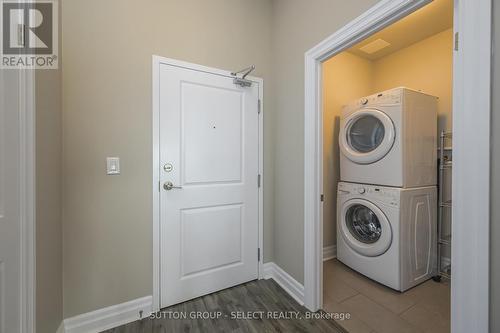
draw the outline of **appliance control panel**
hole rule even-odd
[[[400,104],[402,100],[403,91],[402,87],[394,89],[375,94],[361,98],[355,102],[355,105],[360,107],[375,104]]]
[[[399,206],[400,196],[399,190],[395,188],[372,185],[351,183],[339,182],[338,187],[338,191],[339,195],[348,195],[355,196],[358,198],[365,198],[370,199],[386,203],[392,206]]]

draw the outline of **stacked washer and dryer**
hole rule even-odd
[[[341,119],[339,141],[340,151],[340,181],[338,185],[337,218],[337,258],[343,263],[370,278],[396,290],[404,291],[436,275],[436,247],[437,119],[437,97],[406,88],[400,87],[362,98],[344,107]]]

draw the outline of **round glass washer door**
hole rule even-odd
[[[392,241],[392,232],[390,224],[384,213],[374,204],[364,199],[353,199],[345,202],[341,209],[340,231],[345,241],[353,250],[362,255],[371,257],[378,256],[386,252],[390,246]]]
[[[376,162],[385,156],[391,149],[394,143],[395,137],[395,128],[390,118],[384,112],[374,109],[366,108],[353,113],[342,121],[340,134],[339,136],[340,148],[343,154],[353,162],[361,164],[368,164]]]

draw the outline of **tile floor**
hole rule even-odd
[[[438,283],[430,280],[403,293],[397,292],[374,281],[356,272],[335,259],[324,262],[324,276],[323,280],[324,286],[324,310],[328,312],[342,312],[351,314],[351,319],[337,322],[350,333],[397,333],[412,332],[445,333],[450,332],[450,290],[448,282]]]

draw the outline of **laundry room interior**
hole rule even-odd
[[[350,311],[354,319],[340,323],[350,332],[406,332],[415,329],[428,332],[450,332],[451,202],[453,45],[453,0],[437,0],[372,35],[322,63],[323,135],[323,301],[325,311]],[[386,105],[400,104],[401,120],[387,117],[387,125],[372,112],[385,114]],[[395,227],[391,213],[383,207],[397,205],[399,227]],[[370,247],[376,248],[385,236],[388,245],[370,254]],[[398,167],[385,161],[389,158],[399,158]],[[371,153],[379,156],[372,161],[362,160]],[[394,254],[394,266],[383,258]],[[396,148],[401,149],[399,157],[390,156]],[[400,174],[403,183],[390,182]],[[391,271],[398,275],[391,284]],[[385,230],[382,219],[386,220],[389,231]],[[349,161],[348,151],[355,157]],[[343,166],[342,158],[350,163]],[[394,127],[392,135],[387,126]],[[342,173],[342,167],[350,171]],[[344,200],[340,194],[348,195]],[[366,200],[370,205],[362,206]]]

